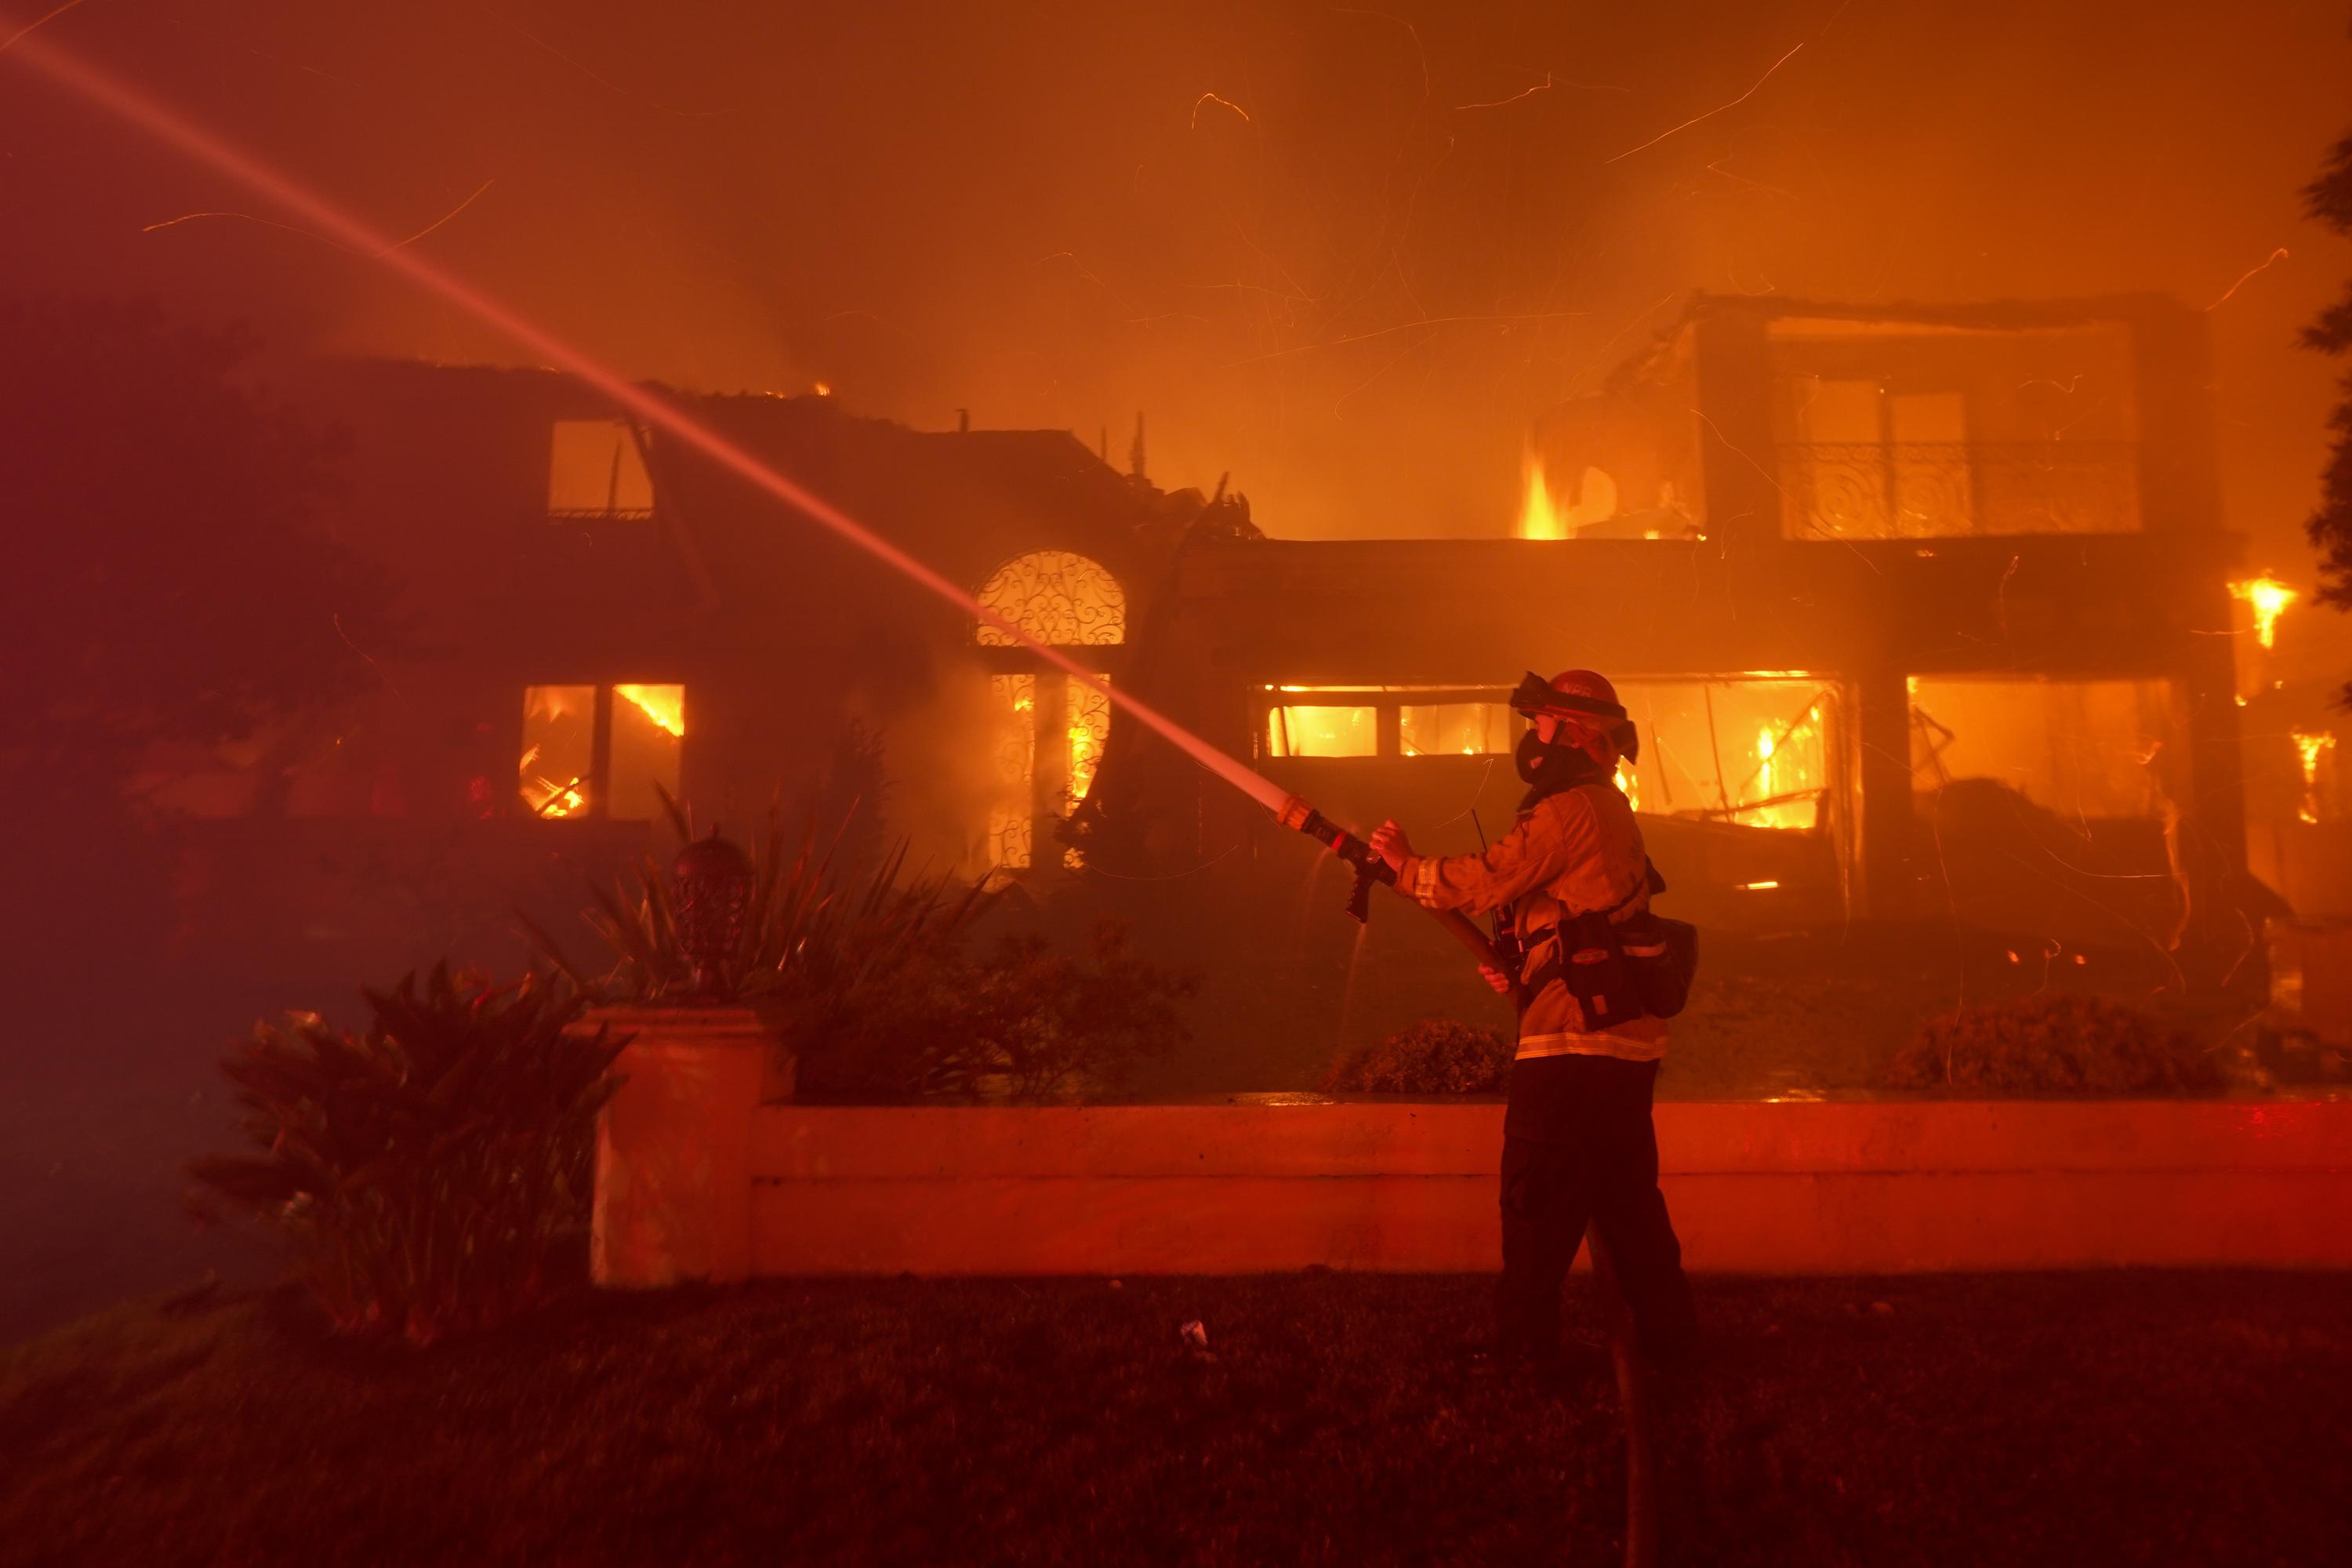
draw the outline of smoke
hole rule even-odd
[[[988,674],[960,659],[935,668],[932,687],[909,707],[887,713],[886,728],[877,723],[883,744],[882,771],[887,781],[881,807],[888,841],[906,841],[908,865],[950,869],[962,878],[982,875],[996,866],[996,847],[969,836],[969,826],[989,822],[992,812],[1027,812],[1028,786],[1016,765],[1009,778],[999,754],[1008,729],[1003,703],[992,692]],[[1036,852],[1042,857],[1058,852],[1049,839],[1050,825],[1040,824]]]
[[[705,0],[654,8],[593,0],[352,10],[260,0],[232,14],[129,4],[70,12],[49,30],[406,235],[490,188],[418,245],[631,374],[706,388],[834,386],[848,407],[938,428],[969,407],[979,425],[1125,431],[1149,412],[1155,480],[1207,487],[1228,470],[1276,535],[1496,535],[1511,526],[1527,424],[1644,342],[1689,289],[1895,301],[2159,290],[2213,309],[2231,521],[2289,562],[2323,452],[2327,368],[2291,344],[2345,268],[2299,216],[2296,192],[2340,127],[2341,19],[2323,11],[2107,3],[2053,9],[2018,0],[1868,8],[1833,0],[1605,8],[1216,5],[999,9],[922,0],[868,14]],[[502,360],[506,345],[314,240],[236,218],[147,226],[237,201],[36,89],[0,102],[12,209],[0,259],[26,284],[160,295],[205,314],[248,314],[283,342],[457,360]],[[2282,246],[2290,257],[2221,295]]]

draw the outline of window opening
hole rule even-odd
[[[646,520],[654,514],[653,487],[637,431],[625,420],[555,420],[551,430],[546,509],[551,519],[572,521]]]
[[[1110,720],[1110,702],[1107,696],[1073,679],[1067,681],[1066,695],[1066,731],[1068,749],[1067,778],[1064,796],[1065,816],[1085,799],[1092,785],[1108,737]]]
[[[1256,689],[1265,706],[1257,752],[1267,759],[1316,758],[1483,756],[1509,753],[1525,723],[1507,709],[1507,689],[1423,685],[1363,685],[1330,683],[1264,685]]]
[[[519,765],[520,799],[532,815],[550,819],[583,816],[588,810],[593,769],[593,716],[595,688],[583,685],[529,686],[524,691],[522,744]]]
[[[1067,551],[1039,551],[1017,556],[994,571],[976,596],[980,604],[1039,642],[1056,647],[1118,645],[1124,642],[1126,604],[1122,588],[1104,567],[1088,558]],[[981,624],[977,639],[982,647],[1018,647],[1018,640],[991,624]]]
[[[1924,357],[1918,346],[1869,375],[1795,374],[1783,382],[1781,468],[1785,533],[1797,538],[1866,539],[2130,531],[2138,526],[2137,447],[2112,393],[2084,393],[2085,405],[2061,413],[2035,401],[2045,391],[2055,396],[2116,362],[2100,355],[2082,373],[1997,372],[1995,364],[2081,363],[2083,349],[2035,348],[2033,336],[2004,337],[1982,343],[1976,357],[1956,361],[1947,352]]]
[[[1377,709],[1371,706],[1284,705],[1268,710],[1268,754],[1277,758],[1307,757],[1368,757],[1379,754]]]
[[[996,733],[993,744],[1000,793],[988,813],[983,848],[996,868],[1019,871],[1034,866],[1040,818],[1067,816],[1087,795],[1097,773],[1113,720],[1108,697],[1074,678],[1052,669],[1007,632],[983,621],[976,627],[976,640],[999,668],[990,678]],[[1045,645],[1060,647],[1102,647],[1123,644],[1127,609],[1124,593],[1114,576],[1096,561],[1068,551],[1039,551],[1022,554],[996,568],[975,595],[981,605]],[[1066,846],[1060,861],[1072,868],[1084,864],[1081,851]]]
[[[661,814],[660,792],[679,795],[686,706],[685,688],[678,684],[632,684],[602,688],[592,685],[546,685],[525,687],[518,782],[520,801],[529,814],[547,820],[598,815],[615,820],[650,820]]]
[[[1509,752],[1515,742],[1511,712],[1505,703],[1465,703],[1401,704],[1399,711],[1400,751],[1403,756],[1450,755],[1487,755]]]
[[[1931,791],[1965,779],[1990,779],[2013,789],[2036,805],[2070,818],[2155,818],[2165,815],[2167,794],[2161,757],[2172,734],[2172,686],[2164,680],[2012,681],[1913,678],[1909,682],[1914,790]]]
[[[1810,830],[1822,826],[1822,807],[1835,777],[1832,733],[1836,712],[1836,689],[1813,678],[1779,675],[1690,681],[1621,680],[1617,688],[1642,735],[1641,762],[1618,765],[1618,783],[1638,809],[1775,829]]]
[[[993,866],[1009,869],[1025,869],[1031,863],[1034,846],[1034,786],[1035,758],[1037,677],[1032,672],[991,675],[990,687],[996,717],[993,752],[1002,797],[990,809],[987,830],[987,848]]]
[[[684,726],[684,686],[625,684],[614,687],[607,778],[608,816],[624,820],[652,820],[664,814],[659,794],[666,791],[674,801],[678,796]]]

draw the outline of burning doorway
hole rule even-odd
[[[976,638],[990,666],[998,797],[990,808],[985,848],[991,864],[1004,871],[1026,870],[1036,863],[1039,823],[1066,819],[1091,787],[1110,730],[1110,703],[1105,696],[1066,675],[994,626],[981,624]],[[1071,551],[1049,550],[1023,553],[995,569],[976,595],[981,605],[1041,642],[1061,648],[1114,648],[1126,643],[1127,597],[1115,577],[1098,563]],[[1060,859],[1067,867],[1081,865],[1081,851],[1066,847]],[[1108,655],[1095,671],[1107,682],[1112,676]]]

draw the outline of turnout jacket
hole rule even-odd
[[[1483,854],[1451,857],[1407,857],[1398,870],[1397,889],[1428,908],[1460,910],[1474,915],[1506,909],[1521,949],[1519,981],[1524,984],[1558,953],[1555,928],[1565,916],[1606,910],[1620,922],[1647,909],[1647,859],[1633,807],[1613,784],[1596,780],[1546,796],[1520,816],[1513,829]],[[1529,999],[1518,1017],[1517,1059],[1582,1054],[1649,1063],[1664,1057],[1667,1041],[1665,1020],[1644,1016],[1604,1031],[1587,1030],[1580,1006],[1562,979],[1555,976]]]

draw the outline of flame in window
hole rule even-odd
[[[674,737],[682,738],[685,734],[683,713],[684,687],[677,685],[651,685],[624,684],[614,687],[615,694],[634,705],[655,725]]]
[[[1063,815],[1073,812],[1087,795],[1097,775],[1110,725],[1111,707],[1108,698],[1073,679],[1066,682],[1066,738],[1067,752]],[[1083,852],[1074,846],[1063,849],[1064,865],[1074,869],[1085,865]]]
[[[1379,755],[1377,709],[1370,705],[1341,706],[1313,704],[1270,708],[1268,711],[1267,754],[1278,758],[1305,757],[1364,757]]]
[[[2229,584],[2229,590],[2232,596],[2247,604],[2252,614],[2259,643],[2264,648],[2273,647],[2277,623],[2284,611],[2301,596],[2299,593],[2266,573],[2256,579]]]
[[[586,798],[576,786],[570,784],[559,785],[542,777],[534,777],[524,782],[523,789],[527,801],[531,803],[536,815],[546,819],[568,818],[586,810]]]
[[[1069,746],[1066,803],[1071,809],[1087,797],[1098,768],[1110,721],[1109,699],[1074,679],[1068,681],[1066,739]]]
[[[1759,728],[1754,752],[1757,760],[1748,786],[1738,791],[1739,798],[1758,803],[1737,810],[1733,819],[1769,827],[1802,828],[1813,826],[1819,812],[1813,797],[1825,783],[1826,763],[1819,723],[1821,702],[1818,699],[1791,722],[1778,731],[1769,724]]]
[[[535,816],[551,819],[584,815],[589,808],[588,782],[593,770],[593,743],[595,688],[584,685],[544,685],[526,688],[523,696],[522,747],[518,759],[517,784],[520,800]]]

